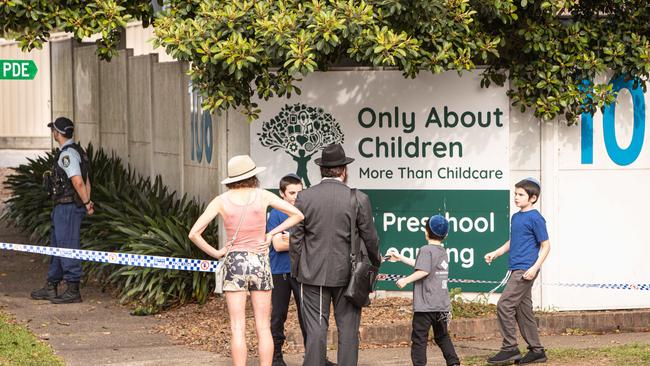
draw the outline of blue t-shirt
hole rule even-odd
[[[536,209],[528,211],[515,213],[511,219],[509,270],[528,270],[537,261],[541,242],[549,239],[548,236],[545,219]]]
[[[291,272],[290,257],[288,251],[280,252],[275,251],[275,250],[271,244],[270,253],[270,265],[272,274],[285,274]],[[288,219],[288,215],[278,210],[272,208],[267,221],[266,232],[269,232],[281,224],[284,220]]]

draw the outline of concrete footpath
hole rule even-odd
[[[115,299],[93,286],[85,286],[82,290],[84,302],[79,304],[54,305],[46,301],[36,301],[29,298],[29,292],[43,284],[47,268],[43,256],[5,251],[0,251],[0,309],[14,315],[18,322],[27,326],[40,338],[50,344],[58,355],[69,365],[231,365],[229,358],[208,352],[191,349],[154,330],[161,320],[152,316],[142,317],[129,315],[129,309],[119,305]],[[542,336],[543,343],[549,348],[580,348],[601,347],[632,343],[650,344],[650,333],[622,333],[618,334],[573,336]],[[408,347],[361,350],[359,365],[410,365],[410,351]],[[499,339],[477,341],[456,341],[455,344],[460,357],[489,355],[499,348]],[[26,237],[0,222],[0,242],[28,243]],[[429,365],[444,365],[439,349],[429,347]],[[302,353],[284,357],[290,366],[302,364]],[[329,359],[336,360],[336,351],[330,351]],[[253,358],[248,364],[256,365],[257,361]]]
[[[192,350],[176,343],[168,336],[152,332],[160,320],[152,316],[142,317],[129,315],[129,308],[121,307],[114,298],[92,286],[82,288],[83,303],[62,305],[55,305],[47,301],[32,300],[29,295],[32,290],[43,286],[48,268],[44,256],[18,252],[0,251],[0,310],[13,314],[18,322],[29,327],[32,332],[52,346],[56,354],[62,357],[67,365],[151,365],[228,364],[226,359],[218,355],[207,352]],[[28,243],[24,236],[0,222],[0,242]]]

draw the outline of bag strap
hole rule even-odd
[[[238,225],[235,232],[234,233],[232,238],[227,245],[227,249],[226,256],[230,251],[230,250],[236,239],[244,218],[246,214],[248,207],[253,203],[249,201],[251,197],[250,191],[249,194],[247,198],[247,204],[245,205],[241,215],[240,218]],[[257,190],[255,190],[255,194],[257,195]]]
[[[360,251],[359,242],[356,227],[356,222],[358,214],[358,205],[357,190],[353,188],[351,191],[351,203],[353,208],[353,212],[351,216],[351,223],[350,227],[351,233],[351,249],[350,258],[353,265],[356,261]]]

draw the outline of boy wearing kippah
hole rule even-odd
[[[442,352],[448,366],[461,364],[447,330],[448,323],[451,318],[451,306],[447,286],[449,257],[442,243],[448,232],[448,222],[442,215],[434,215],[425,222],[425,232],[427,244],[421,247],[415,260],[407,258],[396,252],[391,252],[389,260],[393,262],[400,261],[415,268],[414,273],[397,281],[396,285],[401,288],[414,281],[413,300],[413,309],[411,358],[414,366],[427,365],[426,349],[428,341],[429,329],[433,328],[434,340]]]
[[[485,261],[489,264],[497,257],[509,252],[509,275],[506,286],[497,304],[497,316],[503,340],[500,352],[486,360],[489,364],[500,365],[517,362],[521,365],[526,364],[546,362],[547,358],[544,349],[541,344],[533,311],[531,289],[540,269],[550,250],[550,244],[545,220],[539,212],[533,206],[539,198],[541,189],[539,181],[533,178],[527,178],[515,184],[514,204],[521,210],[512,216],[510,238],[503,246],[485,255]],[[522,358],[518,347],[516,333],[517,324],[523,338],[527,342],[529,351]]]

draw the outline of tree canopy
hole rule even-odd
[[[650,3],[645,0],[545,0],[432,0],[428,1],[384,0],[349,1],[339,0],[228,0],[169,0],[162,11],[155,16],[150,1],[76,1],[0,0],[0,21],[6,38],[17,38],[25,50],[40,46],[54,28],[70,32],[78,39],[99,32],[98,55],[108,59],[114,54],[121,27],[131,20],[141,20],[146,25],[153,21],[156,45],[162,46],[172,57],[189,62],[192,81],[203,97],[205,106],[212,110],[242,106],[254,119],[258,111],[252,99],[256,94],[263,99],[300,93],[299,80],[310,73],[341,64],[397,68],[407,77],[414,77],[421,72],[439,73],[450,70],[461,72],[479,67],[483,68],[482,86],[501,85],[510,79],[509,98],[520,109],[533,108],[536,117],[548,120],[561,116],[573,123],[582,112],[592,113],[615,98],[610,85],[595,82],[597,76],[609,71],[636,81],[644,90],[650,73]]]

